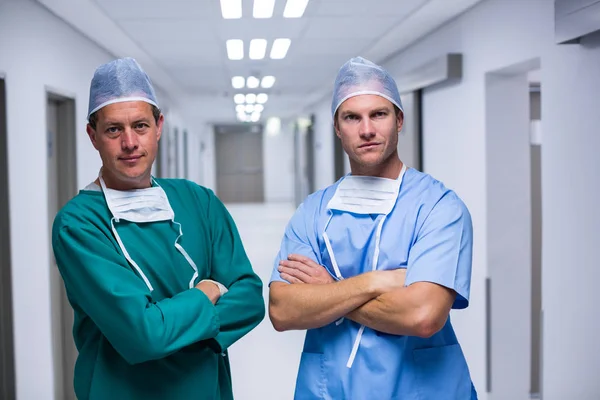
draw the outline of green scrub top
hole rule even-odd
[[[203,279],[212,279],[225,285],[229,290],[214,306],[201,290],[189,287],[194,270],[174,245],[179,232],[178,226],[169,221],[138,224],[120,220],[115,227],[132,259],[137,263],[154,288],[152,292],[125,258],[111,230],[111,215],[101,191],[83,190],[58,213],[53,224],[52,241],[56,261],[65,284],[67,296],[74,310],[73,336],[79,353],[74,372],[74,391],[80,400],[124,400],[233,399],[232,386],[227,348],[259,324],[265,313],[261,279],[253,272],[234,222],[225,207],[212,191],[185,180],[156,179],[165,192],[184,233],[179,242],[197,265],[199,275],[194,284]]]

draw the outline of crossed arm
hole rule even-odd
[[[344,317],[378,331],[391,334],[430,337],[444,326],[457,293],[445,287],[429,282],[417,282],[405,288],[404,283],[405,269],[385,271],[374,271],[339,281],[334,280],[325,268],[306,257],[292,254],[280,263],[279,270],[281,277],[291,283],[272,282],[270,290],[269,314],[274,327],[279,331],[298,329],[309,329],[321,327]]]

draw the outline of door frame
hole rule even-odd
[[[6,80],[5,74],[0,71],[0,187],[9,189],[0,191],[0,323],[0,399],[14,400],[16,396],[16,387],[14,341],[13,307],[12,296],[12,266],[10,224],[9,183],[8,164],[8,138]]]
[[[77,192],[77,154],[76,147],[77,141],[76,98],[73,94],[54,88],[46,86],[46,108],[49,101],[58,102],[58,131],[56,135],[56,145],[52,146],[56,150],[57,164],[57,209],[60,210]],[[73,310],[68,300],[62,279],[50,284],[59,285],[59,288],[51,288],[52,292],[56,289],[60,291],[60,304],[50,305],[53,311],[52,328],[53,335],[60,334],[61,338],[53,338],[61,341],[61,355],[53,351],[53,357],[60,357],[60,363],[54,360],[54,366],[60,365],[62,370],[54,371],[55,383],[55,397],[67,400],[75,400],[73,384],[74,364],[77,356],[72,334],[73,322]],[[50,268],[54,268],[54,261],[51,262]],[[49,214],[54,210],[48,210]],[[59,327],[54,326],[58,323]]]

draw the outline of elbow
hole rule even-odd
[[[135,345],[131,345],[119,350],[119,353],[128,364],[131,365],[141,364],[146,362],[163,358],[165,355],[152,345],[146,344],[138,343]]]
[[[139,364],[163,358],[172,353],[164,341],[161,335],[157,335],[161,330],[157,327],[156,330],[146,329],[125,329],[120,332],[119,338],[115,340],[110,340],[111,344],[115,349],[128,364],[133,365]]]
[[[441,330],[445,324],[447,317],[441,317],[437,314],[428,310],[422,310],[418,312],[415,318],[413,326],[413,335],[422,338],[430,338]]]
[[[275,306],[271,303],[269,306],[269,317],[272,324],[274,328],[277,332],[283,332],[291,329],[289,325],[289,321],[285,318],[285,314],[280,307]]]

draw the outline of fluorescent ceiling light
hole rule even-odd
[[[245,98],[245,102],[248,104],[252,104],[256,103],[257,97],[255,94],[251,93],[247,94],[246,94]]]
[[[243,77],[241,76],[234,76],[232,79],[232,84],[233,88],[237,89],[241,89],[244,88],[245,85],[245,81]]]
[[[306,7],[308,3],[308,0],[287,0],[287,2],[283,14],[284,18],[298,18],[302,17],[305,11]]]
[[[259,82],[258,78],[254,77],[255,76],[251,76],[247,78],[246,84],[248,88],[253,89],[257,88],[259,86]]]
[[[267,39],[252,39],[250,43],[249,52],[249,58],[255,60],[259,60],[264,58],[266,53],[267,43]]]
[[[256,102],[260,104],[263,104],[267,102],[268,100],[268,95],[264,93],[261,93],[256,96]],[[246,100],[247,102],[247,97]]]
[[[262,79],[261,83],[261,87],[266,89],[270,88],[274,85],[275,81],[276,80],[274,76],[264,76]]]
[[[236,94],[234,97],[234,102],[237,104],[243,104],[245,102],[246,98],[244,94]]]
[[[238,104],[235,109],[237,113],[244,113],[245,111],[245,106],[242,104]]]
[[[222,15],[224,19],[238,19],[242,17],[242,0],[220,0],[221,9]]]
[[[227,55],[230,60],[242,60],[244,57],[244,49],[243,40],[239,39],[231,39],[226,41]]]
[[[270,18],[273,16],[273,12],[275,0],[254,0],[253,15],[254,18]]]
[[[238,113],[237,115],[237,119],[242,122],[246,122],[246,121],[248,117],[245,113]]]
[[[289,48],[291,44],[291,39],[285,38],[279,38],[274,41],[272,46],[270,55],[271,59],[282,59],[286,57]]]
[[[267,135],[271,136],[275,136],[279,134],[281,129],[281,122],[280,118],[276,117],[272,117],[267,120],[266,127],[266,131]]]
[[[256,104],[254,107],[254,111],[257,112],[263,112],[264,110],[264,106],[261,104]]]
[[[246,106],[245,104],[245,108],[244,111],[248,113],[251,113],[255,111],[255,106],[252,104],[247,104]]]
[[[251,117],[251,121],[254,122],[258,122],[260,118],[261,114],[262,113],[255,112],[253,113],[252,113]]]

